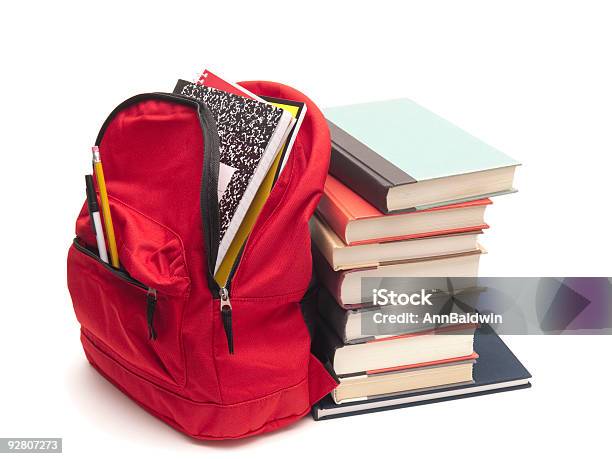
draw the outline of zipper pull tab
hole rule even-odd
[[[149,338],[150,340],[154,340],[158,337],[154,327],[154,317],[155,309],[157,302],[157,292],[154,288],[149,288],[147,294],[147,319]]]
[[[223,287],[219,289],[220,303],[220,308],[223,325],[227,340],[230,355],[234,353],[233,333],[232,326],[232,306],[229,297],[229,293],[227,288]]]

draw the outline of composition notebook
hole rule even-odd
[[[307,111],[306,103],[271,97],[261,97],[251,92],[239,85],[228,81],[220,77],[206,68],[197,79],[197,84],[207,86],[252,99],[269,103],[290,113],[295,121],[284,144],[276,157],[258,190],[223,258],[218,260],[214,275],[218,285],[225,285],[232,269],[246,241],[252,230],[263,207],[269,196],[273,186],[287,162],[299,130]]]
[[[486,325],[477,330],[474,340],[474,351],[478,354],[478,358],[473,368],[473,383],[457,386],[404,393],[370,400],[352,402],[336,405],[329,394],[314,406],[311,412],[315,420],[328,419],[432,403],[531,387],[530,381],[531,375],[490,326]]]
[[[384,213],[406,210],[415,210],[488,197],[513,191],[512,185],[515,168],[518,162],[407,98],[330,108],[324,110],[330,129],[332,141],[331,174],[339,179]]]
[[[216,269],[221,263],[245,216],[259,188],[287,137],[294,119],[290,113],[273,105],[210,87],[179,80],[173,92],[204,101],[215,119],[219,135],[219,148],[220,158],[218,192],[220,219],[220,242]]]
[[[305,103],[276,98],[264,97],[263,100],[283,109],[289,113],[294,117],[296,121],[289,134],[289,136],[278,154],[260,186],[236,234],[229,246],[224,258],[220,259],[215,274],[215,278],[219,285],[224,285],[241,250],[255,224],[258,217],[271,191],[274,184],[281,172],[289,157],[300,127],[306,113],[307,108]]]
[[[239,84],[227,81],[207,69],[205,69],[197,79],[197,84],[210,87],[263,102],[266,102],[289,112],[295,120],[288,137],[280,153],[280,159],[275,161],[276,173],[273,179],[275,181],[287,162],[290,153],[306,113],[307,107],[305,103],[296,101],[279,98],[264,96],[259,96],[246,89]]]

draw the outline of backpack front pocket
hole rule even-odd
[[[111,198],[111,208],[118,239],[118,250],[122,268],[117,269],[102,261],[92,246],[88,214],[82,213],[77,224],[77,237],[69,251],[68,262],[68,285],[77,318],[82,327],[83,334],[101,349],[122,364],[145,377],[152,378],[163,384],[182,387],[185,383],[185,369],[181,331],[183,313],[189,294],[190,281],[184,259],[184,249],[178,236],[169,229],[117,200]]]

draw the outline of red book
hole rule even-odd
[[[203,85],[237,95],[264,102],[261,98],[237,84],[229,82],[223,79],[206,69],[202,73],[198,79],[197,84]]]
[[[328,175],[323,194],[317,211],[342,240],[349,245],[410,239],[481,230],[489,227],[484,221],[484,214],[486,206],[492,203],[490,199],[483,199],[410,212],[390,214],[385,215],[333,176]]]

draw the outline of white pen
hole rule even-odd
[[[97,198],[94,187],[92,175],[86,175],[85,178],[86,183],[87,205],[94,233],[96,237],[99,255],[100,259],[106,263],[110,262],[109,261],[102,224]]]

